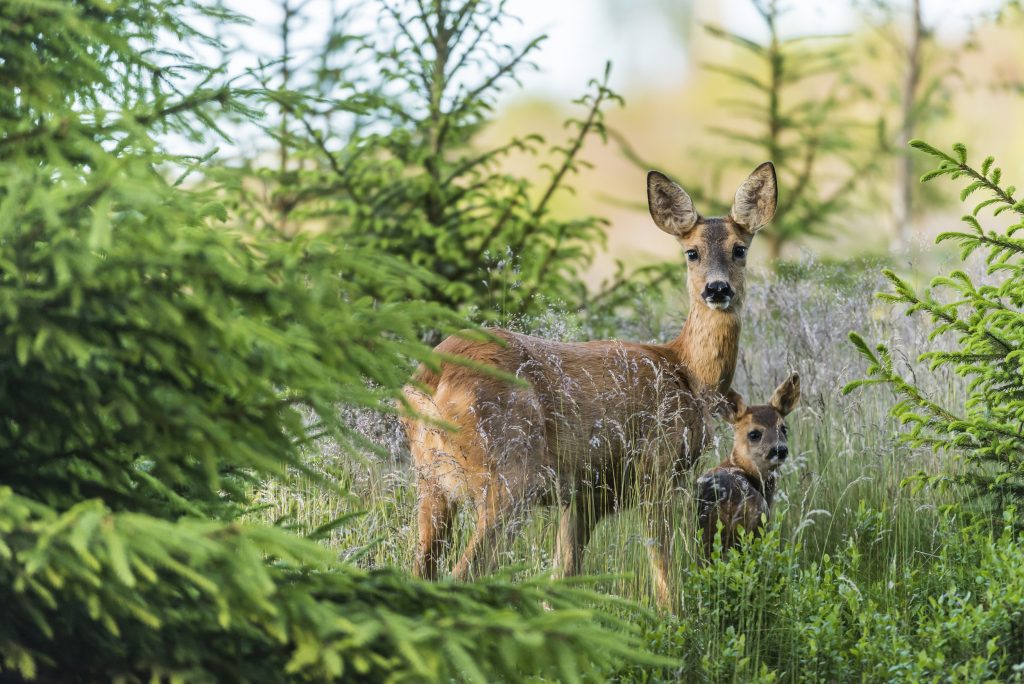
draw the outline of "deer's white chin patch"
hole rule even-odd
[[[710,308],[716,310],[725,310],[729,308],[731,304],[731,298],[721,302],[712,302],[705,300],[706,305]]]

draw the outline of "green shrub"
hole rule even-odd
[[[303,463],[304,447],[322,437],[346,444],[356,437],[340,406],[390,410],[413,360],[429,358],[418,332],[460,324],[441,307],[418,302],[433,280],[409,266],[346,244],[329,232],[291,237],[264,227],[229,227],[220,197],[232,190],[183,179],[204,170],[203,161],[167,151],[167,140],[208,141],[228,115],[251,116],[262,96],[259,90],[235,91],[209,53],[218,49],[183,18],[231,19],[216,3],[83,1],[0,3],[0,131],[0,521],[0,677],[64,681],[234,681],[341,680],[490,681],[544,673],[572,680],[637,652],[628,628],[580,607],[595,600],[594,594],[541,580],[516,585],[500,577],[478,585],[424,584],[394,570],[361,570],[313,541],[278,528],[245,522],[253,485],[297,469],[326,487],[330,482]],[[168,35],[185,43],[179,52],[151,48]],[[330,520],[312,535],[320,536],[340,522]]]
[[[965,268],[933,279],[929,288],[921,292],[891,270],[884,271],[894,290],[878,296],[886,301],[905,306],[907,315],[928,315],[936,343],[948,340],[949,348],[938,348],[920,355],[919,361],[932,372],[948,367],[967,380],[967,391],[962,406],[941,405],[921,390],[912,374],[901,370],[894,362],[891,350],[883,344],[872,350],[858,334],[850,334],[853,342],[870,363],[867,373],[871,378],[850,383],[845,391],[880,382],[891,386],[901,398],[891,411],[909,429],[903,437],[912,446],[948,451],[969,468],[960,476],[1000,506],[1024,497],[1024,381],[1022,375],[1024,352],[1024,328],[1019,310],[1024,302],[1024,242],[1016,234],[1024,228],[1024,200],[1015,199],[1015,188],[1002,183],[1001,171],[988,156],[978,170],[968,164],[966,147],[957,143],[951,156],[921,141],[912,141],[911,145],[940,161],[937,168],[921,177],[924,182],[944,176],[967,183],[960,194],[961,202],[981,191],[983,198],[963,220],[967,229],[940,233],[937,242],[952,241],[958,244],[962,261],[976,254],[984,260],[984,274],[973,275]],[[984,230],[978,215],[987,207],[996,218],[1006,213],[1011,224],[999,230]],[[929,479],[950,478],[951,473],[930,474]]]
[[[865,578],[858,568],[857,554],[851,547],[810,564],[801,563],[799,545],[782,543],[776,529],[750,544],[746,550],[703,568],[691,567],[683,585],[685,608],[677,618],[650,625],[646,637],[655,651],[681,659],[681,666],[618,671],[615,681],[800,682],[837,682],[1006,681],[1018,676],[1024,657],[1024,576],[1019,571],[1024,555],[1011,513],[994,534],[989,525],[961,526],[957,520],[946,524],[946,542],[936,555],[901,566],[892,565],[879,579]]]

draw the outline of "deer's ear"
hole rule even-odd
[[[734,203],[730,213],[731,219],[752,234],[770,222],[775,213],[777,205],[777,179],[774,165],[770,162],[766,162],[757,167],[740,186],[736,193]]]
[[[794,372],[791,376],[784,381],[775,391],[769,403],[774,408],[783,416],[789,414],[795,407],[799,401],[801,392],[800,387],[800,379],[798,374]]]
[[[650,171],[647,177],[647,187],[649,210],[656,225],[665,232],[678,237],[682,237],[694,228],[700,218],[688,194],[677,184],[660,172]]]
[[[734,423],[746,412],[747,408],[742,396],[730,389],[722,399],[718,406],[717,413],[725,420],[731,424]]]

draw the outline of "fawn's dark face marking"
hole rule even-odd
[[[736,461],[749,463],[750,467],[764,478],[779,467],[788,458],[788,429],[781,413],[772,406],[756,406],[748,408],[746,413],[738,419],[734,426],[734,441],[733,456]]]
[[[755,233],[773,218],[777,202],[777,184],[773,165],[766,161],[748,177],[737,191],[733,207],[727,218],[702,218],[696,210],[688,194],[677,184],[660,172],[652,171],[648,173],[648,196],[650,212],[657,226],[678,239],[684,250],[688,266],[687,285],[692,304],[699,302],[712,309],[725,310],[739,307],[744,290],[747,251]]]

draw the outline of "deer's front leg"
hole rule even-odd
[[[677,584],[674,569],[674,531],[669,516],[671,501],[652,503],[651,515],[648,521],[648,537],[647,548],[651,569],[653,587],[657,604],[663,611],[672,612],[676,609],[676,590]]]
[[[555,553],[557,565],[556,576],[574,576],[581,573],[584,552],[594,528],[604,512],[598,509],[596,500],[580,498],[565,506],[561,510]]]
[[[652,540],[648,545],[648,553],[651,566],[653,586],[657,603],[662,610],[672,612],[674,605],[674,583],[670,575],[668,548]]]

